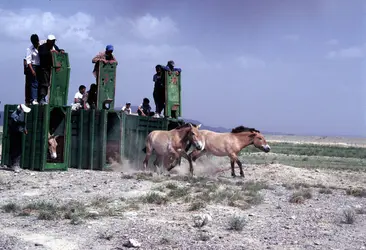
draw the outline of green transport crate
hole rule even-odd
[[[181,120],[162,118],[147,117],[131,115],[123,114],[122,117],[122,149],[124,158],[125,158],[132,162],[136,162],[142,166],[142,162],[146,154],[142,150],[145,146],[146,136],[151,132],[155,130],[171,130],[185,122]]]
[[[101,110],[80,110],[72,112],[71,116],[72,124],[71,157],[71,163],[70,167],[81,169],[104,170],[113,162],[117,162],[121,163],[122,157],[132,162],[140,161],[145,155],[142,150],[145,146],[145,141],[147,134],[154,130],[165,130],[172,129],[182,124],[182,121],[178,121],[174,119],[166,119],[149,117],[145,117],[133,115],[128,115],[121,111]]]
[[[28,131],[27,135],[23,134],[22,139],[22,155],[20,164],[21,168],[26,169],[42,171],[55,170],[67,170],[70,162],[70,143],[71,135],[70,131],[71,108],[66,106],[59,107],[49,105],[41,106],[35,105],[37,106],[31,106],[31,112],[26,115],[26,122]],[[11,114],[16,110],[17,105],[4,105],[4,131],[2,143],[2,165],[10,165],[10,144],[11,136],[8,132],[8,126]],[[58,142],[57,153],[57,159],[51,159],[50,157],[48,147],[48,133],[54,135],[58,135],[57,142]]]
[[[182,113],[181,92],[181,73],[177,71],[171,72],[167,71],[169,72],[165,72],[165,98],[166,102],[165,103],[164,116],[168,117],[179,118],[177,117],[182,117]]]
[[[50,86],[48,96],[49,104],[55,106],[67,106],[69,86],[70,72],[71,71],[69,62],[68,53],[58,53],[52,52],[53,63],[53,67],[51,69]]]
[[[116,63],[109,64],[99,63],[99,72],[97,82],[98,87],[97,96],[97,102],[96,109],[100,110],[104,109],[114,110],[115,100],[116,75],[116,71],[117,65]]]

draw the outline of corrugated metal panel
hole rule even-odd
[[[98,110],[103,109],[103,102],[109,99],[112,100],[109,105],[109,109],[112,110],[114,109],[115,101],[115,90],[116,72],[117,64],[115,63],[109,64],[99,63],[99,67],[98,88],[98,94],[97,107],[96,107]]]
[[[49,104],[56,106],[67,106],[69,86],[70,72],[71,71],[69,62],[68,53],[56,53],[52,52],[53,60],[53,66],[51,70],[51,79],[49,93]]]
[[[177,71],[173,72],[165,72],[165,83],[166,95],[165,93],[166,99],[166,103],[164,111],[164,115],[167,117],[171,117],[175,118],[182,117],[181,91],[181,75],[182,74]]]
[[[56,107],[48,105],[44,106],[37,106],[31,106],[32,109],[30,113],[26,114],[26,122],[28,131],[28,135],[23,135],[22,140],[22,155],[20,164],[22,168],[41,171],[52,170],[67,170],[69,164],[70,144],[70,125],[71,111],[70,107]],[[2,149],[4,161],[1,163],[5,165],[10,165],[10,152],[9,143],[11,135],[8,132],[8,123],[11,115],[18,105],[5,105],[4,122],[4,133]],[[57,139],[58,145],[57,151],[58,157],[54,160],[50,159],[48,151],[48,131],[52,134],[59,135]]]

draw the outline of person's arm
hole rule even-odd
[[[138,108],[138,110],[140,110],[142,114],[142,116],[146,116],[146,115],[143,110],[142,107],[142,106],[141,104]]]
[[[174,68],[173,71],[176,71],[181,72],[181,69],[179,68]]]
[[[31,71],[34,76],[36,75],[36,74],[32,66],[31,62],[32,56],[32,52],[30,48],[27,48],[26,55],[26,62]]]
[[[74,103],[79,103],[80,101],[79,96],[78,98],[78,94],[77,92],[74,96]]]
[[[105,61],[105,58],[104,53],[100,53],[98,54],[92,59],[92,63],[97,63],[99,61]]]

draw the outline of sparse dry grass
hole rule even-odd
[[[228,224],[229,224],[228,228],[229,230],[242,231],[246,223],[246,221],[244,217],[236,216],[234,216],[230,218]]]
[[[349,195],[351,195],[355,197],[360,197],[365,198],[366,196],[366,189],[362,188],[350,188],[346,190],[346,194]]]
[[[332,194],[333,191],[329,188],[321,188],[319,191],[320,194]]]
[[[162,205],[167,203],[169,199],[165,196],[155,192],[149,192],[149,193],[141,197],[141,201],[145,203],[153,204]]]
[[[347,209],[343,211],[343,217],[344,215],[343,223],[348,224],[353,224],[355,222],[356,214],[354,210],[352,209]]]
[[[97,197],[88,205],[82,203],[78,201],[71,201],[67,203],[63,203],[46,201],[38,200],[34,201],[22,206],[12,202],[5,204],[2,208],[4,212],[17,214],[15,215],[20,216],[36,216],[40,220],[55,220],[66,219],[71,220],[71,224],[79,224],[83,219],[92,218],[96,218],[99,216],[111,216],[115,215],[115,211],[107,206],[107,198],[103,197]],[[94,211],[89,209],[96,209],[100,211]]]
[[[303,204],[306,199],[310,199],[312,198],[312,194],[310,189],[301,189],[301,190],[294,192],[291,196],[289,200],[290,203]]]
[[[200,200],[196,200],[191,203],[189,208],[188,211],[196,211],[206,207],[207,205],[204,201]]]

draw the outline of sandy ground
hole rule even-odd
[[[218,203],[212,202],[198,211],[188,211],[190,202],[178,198],[169,200],[166,204],[157,205],[135,201],[139,208],[127,207],[128,202],[144,195],[168,183],[173,182],[182,187],[191,187],[192,182],[184,178],[187,174],[187,167],[185,163],[169,176],[155,174],[151,177],[144,178],[129,165],[115,166],[115,172],[104,172],[72,169],[67,172],[46,173],[23,171],[18,174],[7,171],[0,171],[0,206],[12,202],[22,205],[37,201],[45,201],[57,203],[65,203],[75,200],[85,204],[102,197],[106,199],[108,208],[114,208],[113,216],[101,215],[84,219],[79,223],[72,223],[71,219],[47,220],[39,220],[36,214],[24,216],[4,212],[0,212],[0,249],[128,249],[122,245],[132,238],[141,244],[140,249],[362,249],[366,249],[366,198],[347,195],[345,190],[350,187],[366,187],[366,172],[347,172],[324,170],[311,170],[295,168],[278,164],[250,166],[245,169],[245,178],[230,178],[230,171],[214,175],[212,171],[229,163],[226,158],[206,159],[204,166],[200,163],[195,164],[195,173],[203,189],[218,183],[219,187],[239,188],[249,182],[265,181],[269,186],[265,189],[258,191],[263,198],[262,202],[247,209],[231,206],[224,202]],[[290,197],[296,190],[287,188],[294,183],[300,183],[312,192],[312,197],[299,204],[289,202]],[[242,231],[229,230],[229,221],[232,216],[240,216],[246,220]],[[195,227],[193,217],[198,214],[208,214],[212,219],[202,227]],[[342,223],[345,217],[343,213],[347,208],[357,212],[354,216],[355,221],[351,224]],[[319,193],[321,184],[332,188],[330,194]],[[161,190],[162,194],[169,192],[165,189]],[[188,196],[194,196],[193,190]]]

